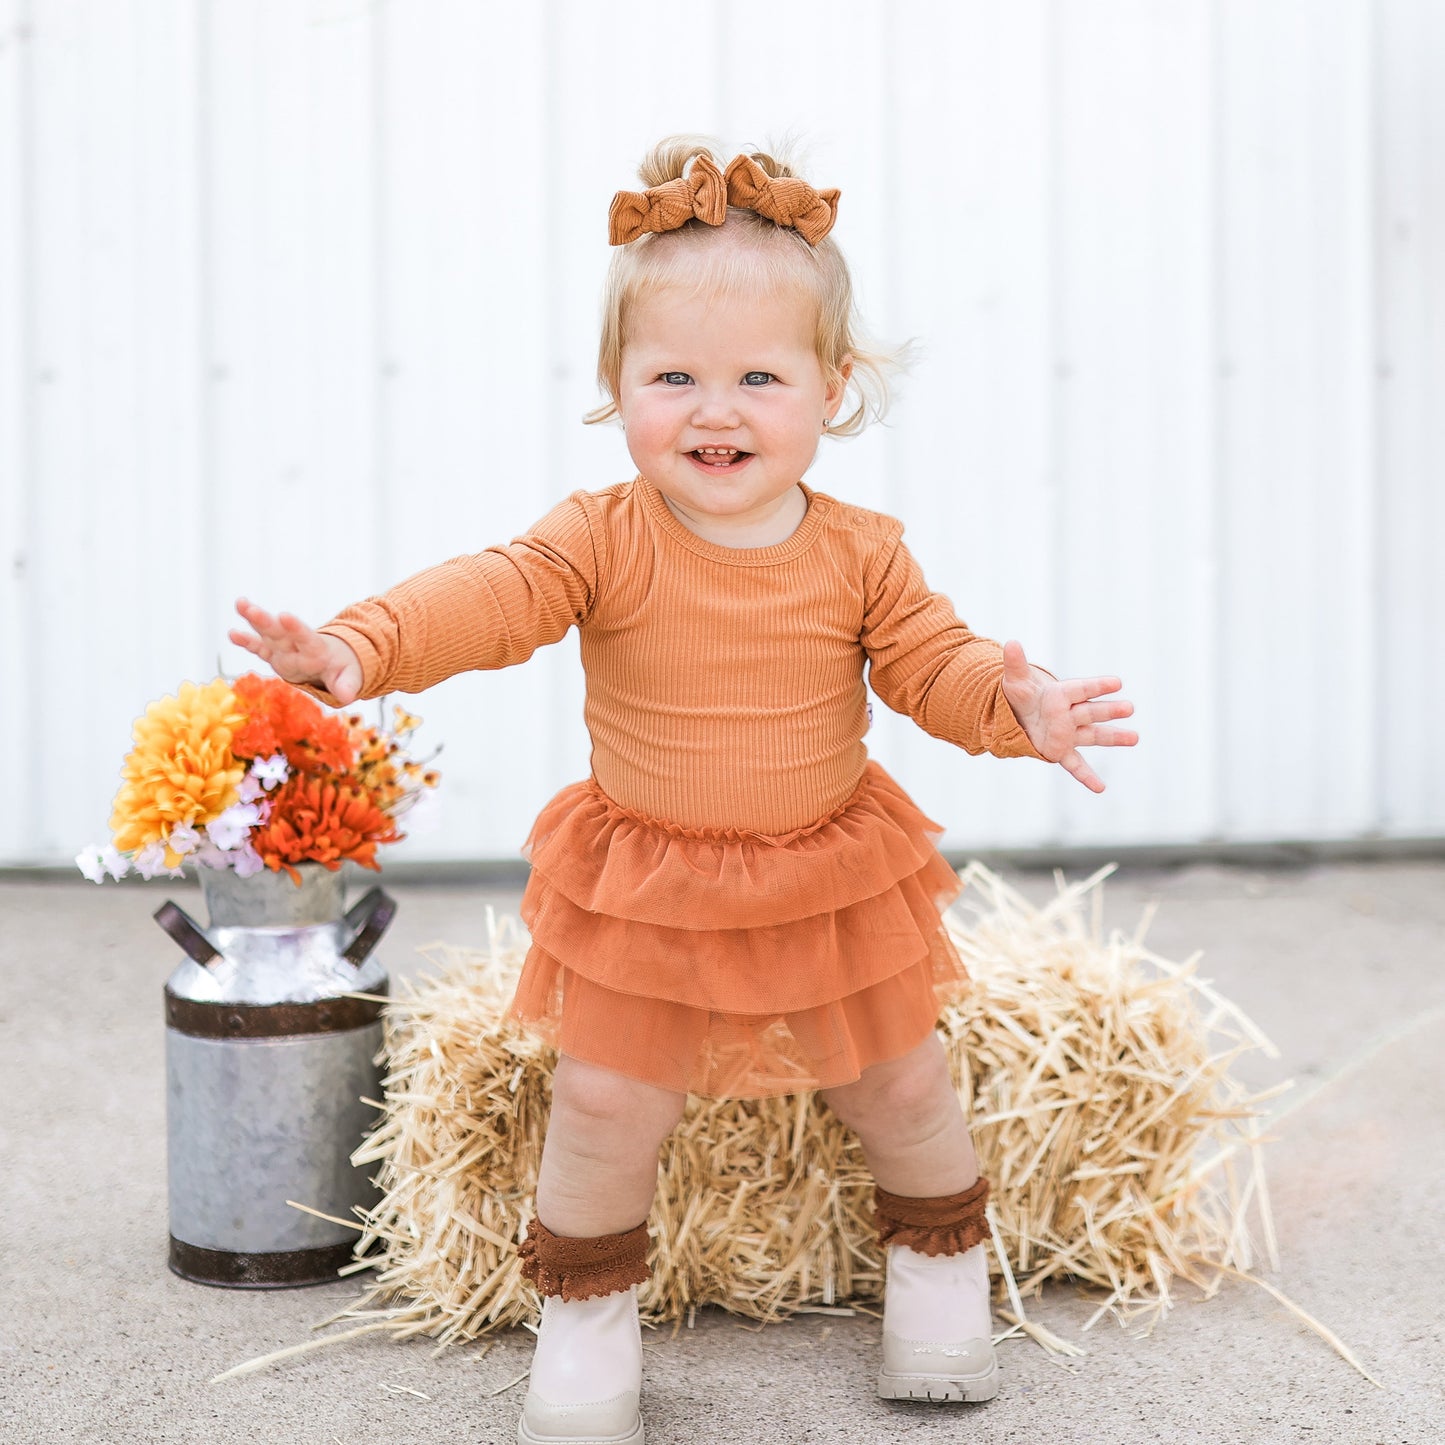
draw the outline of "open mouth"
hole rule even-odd
[[[707,447],[693,450],[687,454],[698,464],[711,470],[723,471],[738,467],[752,457],[751,453],[734,448]]]

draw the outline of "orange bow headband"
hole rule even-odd
[[[793,228],[811,245],[816,246],[834,225],[840,191],[834,187],[820,192],[799,178],[771,178],[754,159],[739,153],[722,173],[706,153],[693,159],[688,174],[642,192],[618,191],[609,210],[609,244],[624,245],[649,232],[663,232],[678,228],[695,217],[710,226],[722,225],[729,205],[751,210],[781,226]]]

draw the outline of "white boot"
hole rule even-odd
[[[903,1245],[888,1245],[883,1331],[884,1362],[878,1378],[878,1393],[882,1398],[980,1402],[991,1399],[998,1393],[998,1368],[991,1340],[992,1319],[985,1247],[981,1244],[959,1254],[929,1257]]]
[[[516,1435],[521,1445],[548,1445],[552,1442],[566,1442],[570,1445],[643,1445],[644,1435],[639,1409],[642,1368],[642,1352],[635,1286],[623,1291],[582,1300],[567,1301],[558,1296],[546,1296],[523,1412]]]

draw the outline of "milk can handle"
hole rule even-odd
[[[343,953],[343,958],[359,969],[393,920],[397,905],[393,898],[378,887],[368,891],[345,915],[347,925],[356,930],[351,942]]]
[[[217,956],[219,952],[196,923],[172,901],[166,901],[153,916],[160,926],[197,964],[204,966]]]

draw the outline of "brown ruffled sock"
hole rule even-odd
[[[583,1238],[556,1236],[534,1217],[527,1225],[527,1236],[519,1248],[523,1274],[544,1296],[559,1295],[566,1300],[578,1300],[610,1294],[647,1281],[649,1274],[646,1258],[649,1237],[645,1221],[625,1233]]]
[[[934,1197],[911,1197],[894,1195],[875,1186],[875,1215],[880,1247],[899,1243],[929,1257],[963,1253],[989,1238],[989,1228],[985,1213],[990,1187],[988,1179],[981,1177],[969,1189],[957,1194]]]

